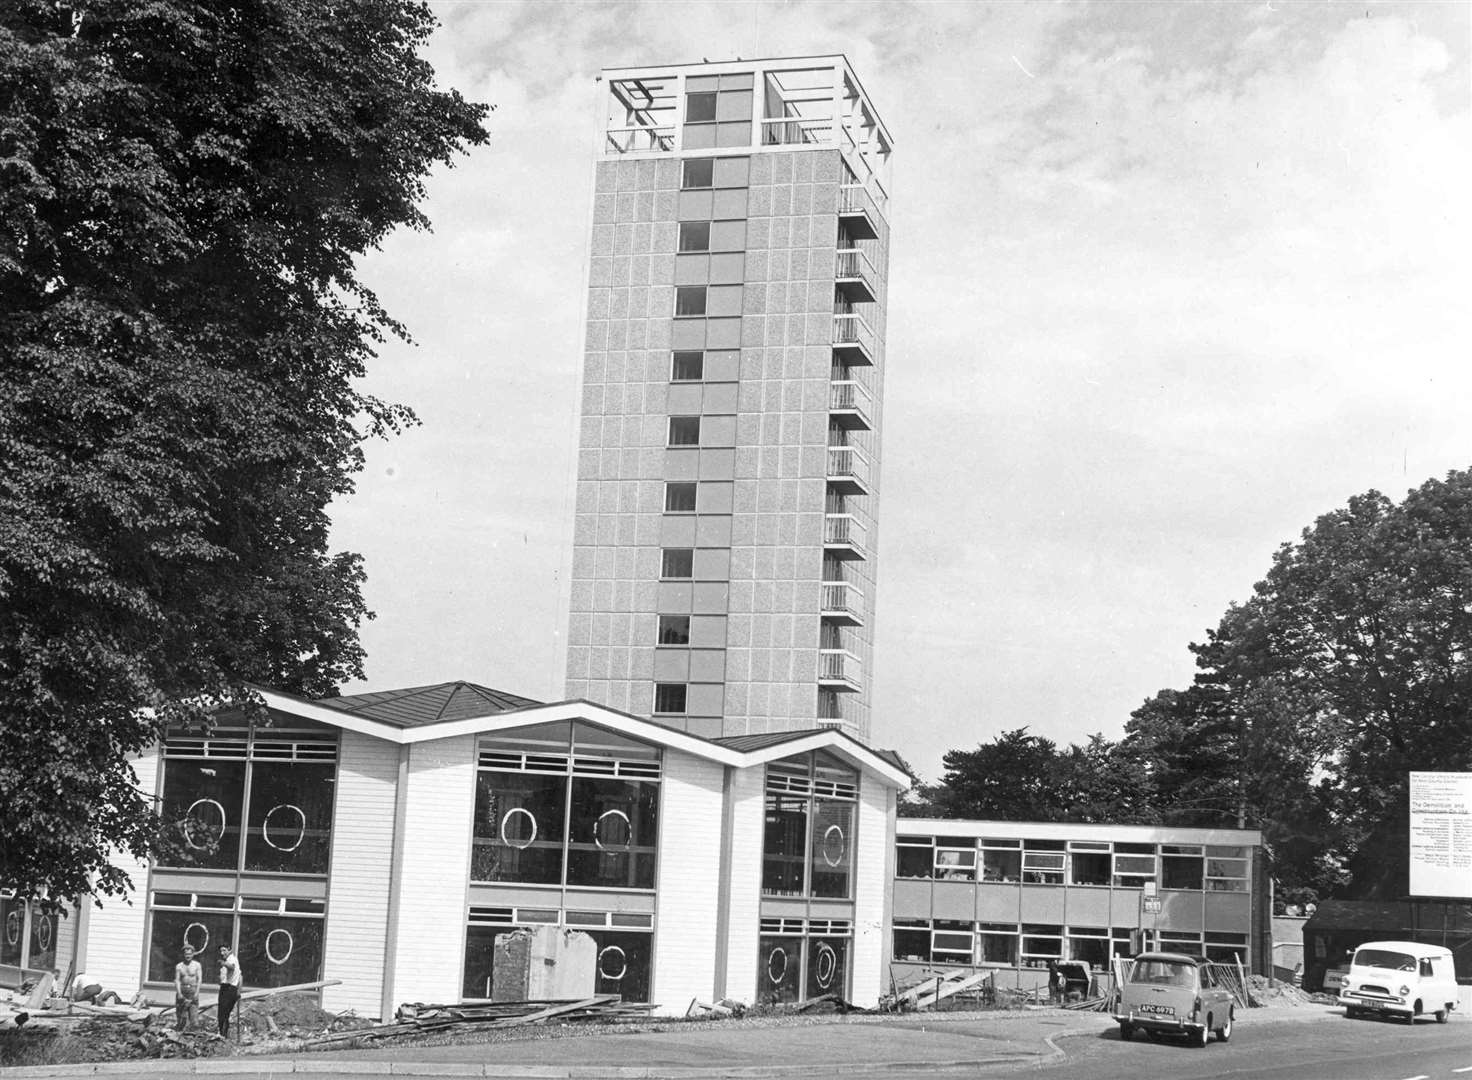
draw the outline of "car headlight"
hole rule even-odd
[[[1410,988],[1406,985],[1402,985],[1399,989],[1399,994],[1404,997],[1410,995]]]

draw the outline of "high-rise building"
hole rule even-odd
[[[566,692],[708,738],[778,733],[831,725],[866,740],[869,728],[888,231],[886,216],[890,137],[844,56],[823,56],[604,70],[606,110],[595,180]]]

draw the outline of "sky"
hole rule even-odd
[[[363,262],[363,276],[415,340],[382,348],[363,389],[415,408],[422,425],[369,447],[356,493],[335,505],[333,545],[365,556],[367,677],[346,693],[464,679],[550,702],[562,699],[592,167],[598,135],[600,68],[768,56],[846,53],[894,138],[888,323],[871,741],[900,751],[926,781],[940,778],[943,756],[1020,727],[1062,743],[1121,737],[1130,713],[1158,690],[1190,683],[1189,648],[1265,575],[1275,549],[1353,495],[1375,488],[1396,499],[1429,478],[1472,466],[1472,5],[1461,3],[765,3],[571,3],[431,2],[442,24],[426,51],[442,84],[492,105],[490,142],[428,180],[431,233],[399,232]]]

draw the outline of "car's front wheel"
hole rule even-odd
[[[1448,1022],[1449,1016],[1450,1004],[1436,1010],[1434,1015],[1437,1023],[1444,1024]]]
[[[1224,1043],[1230,1040],[1232,1029],[1232,1016],[1230,1012],[1224,1024],[1216,1030],[1217,1040]]]

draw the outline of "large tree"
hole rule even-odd
[[[484,108],[438,88],[418,51],[435,24],[425,5],[398,0],[324,4],[316,0],[15,0],[0,7],[0,723],[1,887],[57,896],[118,893],[128,883],[107,861],[111,846],[146,856],[156,836],[151,800],[135,788],[126,757],[157,739],[162,724],[199,717],[214,703],[247,701],[250,681],[321,696],[362,671],[360,559],[328,549],[328,503],[351,488],[363,437],[392,430],[410,415],[354,388],[378,342],[403,333],[354,273],[355,259],[400,225],[422,228],[423,179],[432,166],[485,139]]]
[[[1472,770],[1472,472],[1458,471],[1413,489],[1399,505],[1375,491],[1350,499],[1347,506],[1320,517],[1295,544],[1283,545],[1250,600],[1228,612],[1206,643],[1193,647],[1203,676],[1227,689],[1231,709],[1257,741],[1249,750],[1261,775],[1255,777],[1270,819],[1285,830],[1295,824],[1302,805],[1271,808],[1269,798],[1294,773],[1294,794],[1314,783],[1333,819],[1329,855],[1348,871],[1344,894],[1375,899],[1404,896],[1408,884],[1408,772],[1415,770]]]

